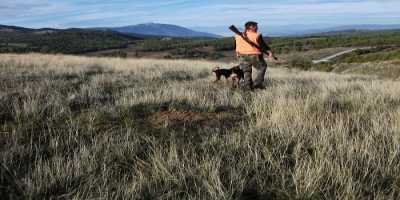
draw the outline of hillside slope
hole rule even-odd
[[[67,29],[63,30],[59,29],[30,29],[21,27],[5,26],[0,26],[0,52],[16,52],[20,53],[27,52],[58,53],[72,54],[116,48],[124,48],[132,41],[137,40],[140,38],[125,35],[109,31],[101,31],[81,29]]]
[[[6,199],[238,199],[400,199],[400,82],[375,79],[367,76],[341,75],[268,68],[268,89],[250,93],[232,89],[225,83],[211,83],[214,78],[210,71],[218,63],[201,61],[92,58],[70,56],[30,54],[26,55],[0,54],[0,146],[0,196]]]
[[[111,28],[111,30],[123,33],[129,33],[145,35],[158,36],[181,37],[195,37],[214,38],[218,38],[222,37],[214,34],[213,34],[202,32],[195,31],[187,28],[175,25],[167,24],[149,23],[145,23],[147,24],[141,24],[121,27]]]

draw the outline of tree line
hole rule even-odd
[[[79,30],[68,30],[59,32],[45,33],[26,32],[2,33],[0,31],[0,53],[24,53],[31,52],[54,53],[76,54],[94,51],[117,48],[126,48],[131,41],[130,38],[110,32]]]
[[[327,35],[323,34],[319,35],[313,35],[302,37],[280,37],[264,38],[270,45],[276,53],[286,53],[300,51],[306,51],[316,49],[339,47],[369,46],[395,45],[400,46],[400,30],[391,30],[387,31],[365,31],[346,33],[339,33],[331,35]],[[161,51],[173,49],[187,49],[211,47],[216,51],[226,51],[233,50],[234,46],[234,37],[229,38],[215,39],[180,39],[176,38],[162,39],[158,38],[144,40],[141,45],[141,51]]]

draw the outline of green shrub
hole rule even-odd
[[[103,53],[102,56],[109,57],[116,57],[123,58],[127,58],[127,53],[125,51],[119,50],[118,51],[114,51],[106,53]]]
[[[379,61],[392,60],[396,59],[400,59],[400,50],[383,50],[379,51],[356,51],[352,53],[347,55],[343,58],[338,61],[338,62],[351,63],[361,63]]]
[[[304,70],[309,70],[312,66],[312,62],[311,60],[300,56],[295,56],[297,57],[293,57],[289,62],[289,68],[298,68]]]
[[[318,71],[320,71],[329,72],[333,70],[334,68],[332,63],[320,63],[315,65],[311,68]]]

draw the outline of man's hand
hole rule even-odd
[[[268,55],[269,60],[270,59],[274,59],[274,55],[273,55],[272,51],[267,51]]]

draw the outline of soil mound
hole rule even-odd
[[[154,127],[159,128],[167,126],[192,125],[211,126],[209,127],[218,126],[228,126],[226,127],[232,126],[233,122],[235,122],[235,119],[239,118],[238,114],[236,114],[229,112],[220,112],[214,113],[200,112],[196,112],[188,110],[174,111],[163,111],[155,113],[148,118],[149,121]]]

